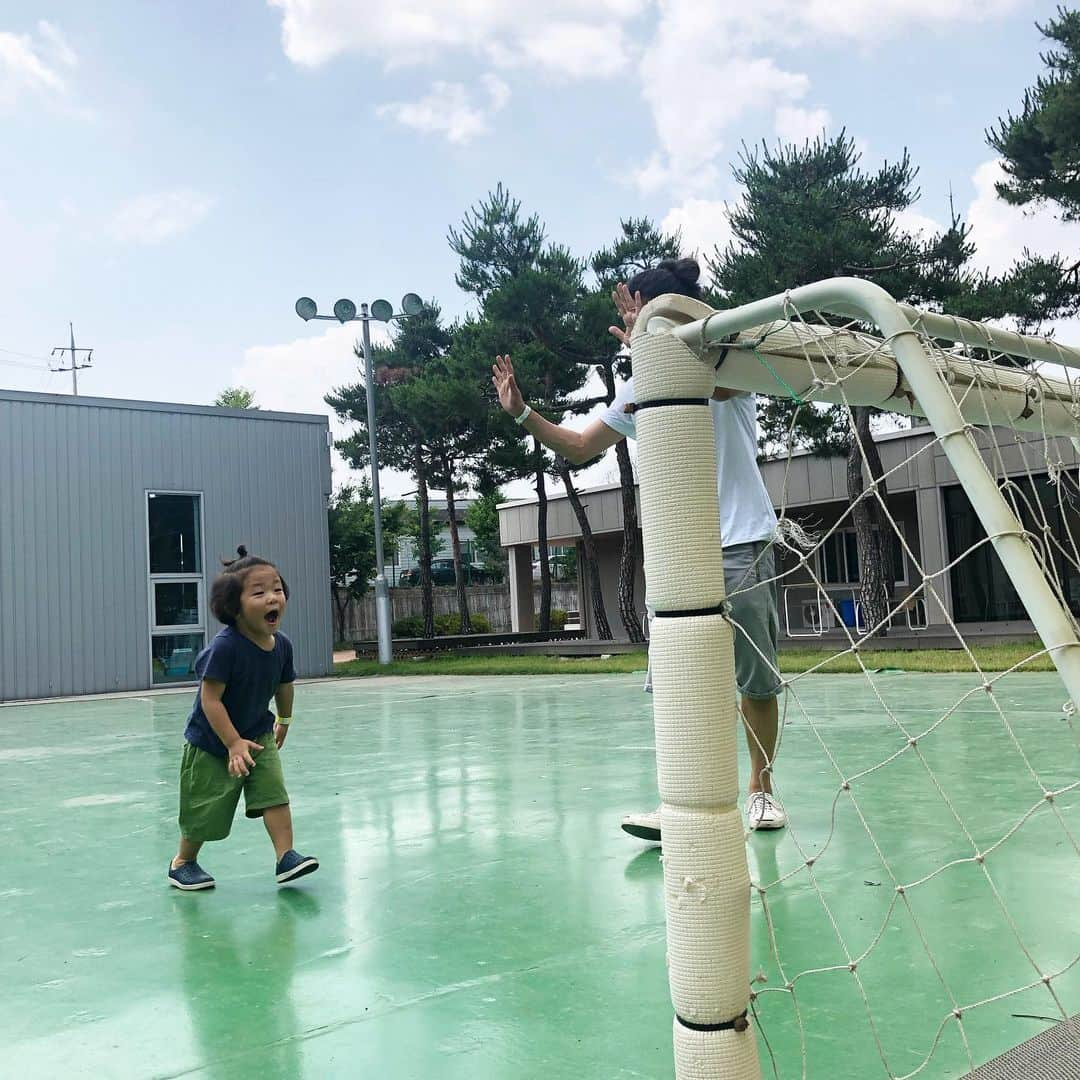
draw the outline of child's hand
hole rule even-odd
[[[285,725],[275,722],[273,732],[277,748],[280,750],[284,743],[289,730],[289,725]]]
[[[248,776],[251,769],[255,767],[255,761],[251,754],[257,753],[263,749],[262,744],[244,738],[240,738],[228,747],[228,773],[235,777]]]

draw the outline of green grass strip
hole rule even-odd
[[[380,675],[484,675],[619,674],[644,671],[648,660],[644,652],[614,654],[606,659],[595,657],[559,657],[538,655],[440,656],[400,659],[385,667],[372,660],[353,660],[335,664],[335,674],[344,677],[362,677]],[[969,672],[974,670],[966,654],[960,649],[915,650],[871,649],[860,651],[863,665],[871,671],[933,672],[943,673]],[[849,654],[835,656],[835,649],[784,649],[780,655],[781,670],[787,673],[801,673],[829,661],[821,670],[828,673],[857,673],[862,670],[857,659]],[[1041,647],[1036,642],[970,646],[982,670],[996,672],[1012,668]],[[1022,671],[1053,671],[1053,665],[1048,656],[1041,656],[1023,666]]]

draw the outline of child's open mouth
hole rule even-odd
[[[271,625],[276,625],[280,618],[280,612],[276,610],[270,610],[265,616],[266,622]]]

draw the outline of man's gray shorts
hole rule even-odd
[[[775,697],[781,689],[775,670],[778,666],[777,647],[779,627],[773,549],[767,541],[727,546],[723,550],[725,586],[735,632],[734,646],[736,682],[740,694],[749,698],[764,699]],[[646,678],[645,691],[651,691],[651,669]]]

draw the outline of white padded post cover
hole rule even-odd
[[[734,711],[736,691],[733,657],[733,628],[720,614],[677,619],[657,618],[652,621],[650,646],[659,789],[662,800],[678,806],[729,810],[738,799],[738,721]]]
[[[753,1026],[742,1032],[732,1030],[700,1032],[685,1028],[676,1019],[674,1026],[675,1073],[679,1080],[757,1080],[760,1076],[755,1034]]]
[[[669,973],[672,1000],[678,1016],[698,1024],[726,1023],[746,1009],[749,996],[749,931],[750,881],[746,860],[744,826],[738,808],[718,812],[677,808],[663,803],[661,810],[661,828],[663,839]]]
[[[710,408],[690,405],[643,410],[637,413],[638,468],[647,598],[654,611],[696,609],[717,606],[725,597],[716,480],[715,443]]]

